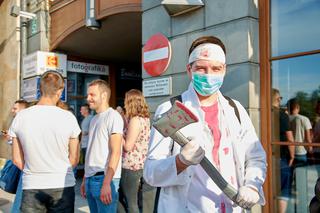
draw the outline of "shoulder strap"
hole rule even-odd
[[[241,124],[240,116],[239,111],[235,103],[230,97],[226,96],[224,96],[228,101],[229,105],[232,107],[233,107],[235,114],[240,124]]]
[[[174,104],[176,100],[182,102],[182,98],[181,94],[170,98],[170,102],[172,106]],[[171,155],[172,154],[174,147],[174,142],[172,139],[172,145],[170,151]]]
[[[157,187],[156,192],[155,198],[154,207],[153,213],[157,213],[158,211],[159,199],[160,197],[161,187]]]
[[[240,114],[238,109],[235,103],[230,97],[226,96],[223,96],[227,99],[230,106],[233,107],[235,114],[240,124],[241,124]],[[171,104],[173,105],[176,100],[182,102],[182,98],[181,95],[176,95],[178,96],[171,97],[170,100]]]
[[[176,100],[182,102],[182,98],[181,94],[170,98],[171,105],[173,105],[174,104]]]

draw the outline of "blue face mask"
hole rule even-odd
[[[194,89],[201,95],[204,96],[209,96],[215,93],[219,90],[223,83],[223,81],[224,75],[220,74],[203,74],[195,72],[192,72],[192,81]]]

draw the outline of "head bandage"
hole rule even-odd
[[[209,43],[205,43],[196,47],[190,54],[188,62],[189,64],[197,60],[215,60],[225,64],[226,60],[224,51],[223,50],[221,47],[215,44]]]

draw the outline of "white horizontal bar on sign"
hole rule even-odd
[[[168,47],[165,47],[161,48],[145,52],[144,53],[144,63],[150,62],[158,60],[164,59],[169,57]]]

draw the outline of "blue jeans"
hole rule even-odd
[[[17,189],[15,199],[11,209],[11,213],[20,213],[20,209],[22,197],[22,173],[23,175],[22,171],[21,173]]]
[[[104,212],[116,213],[117,211],[118,193],[116,190],[115,184],[113,179],[110,185],[112,196],[112,200],[111,204],[105,205],[100,199],[100,191],[103,184],[104,176],[105,175],[100,175],[98,176],[94,176],[86,178],[85,185],[86,195],[90,211],[90,212],[97,213],[106,213]]]
[[[292,185],[293,177],[293,167],[288,165],[288,160],[286,159],[280,159],[280,163],[281,183],[281,193],[280,198],[283,199],[288,200],[291,196]]]
[[[308,161],[307,154],[303,155],[295,155],[295,167],[301,167],[306,166]]]

